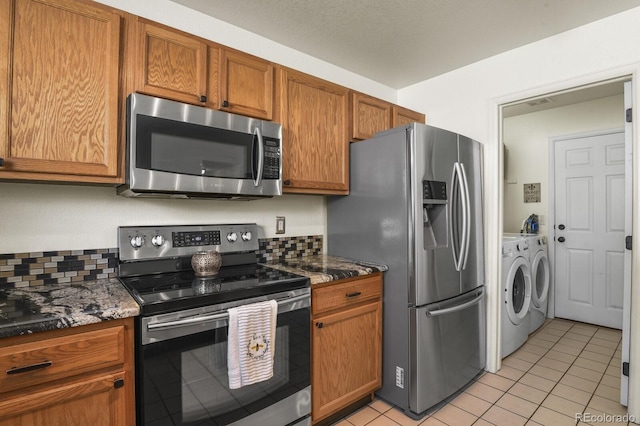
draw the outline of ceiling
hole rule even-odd
[[[640,5],[640,0],[367,0],[171,0],[206,14],[395,89],[400,89],[483,59],[609,16]]]

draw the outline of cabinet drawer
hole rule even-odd
[[[381,297],[382,291],[382,280],[380,274],[368,277],[350,280],[324,287],[312,289],[312,311],[313,315],[324,312],[349,306],[370,299]]]
[[[106,329],[87,332],[61,337],[46,339],[39,341],[0,348],[0,392],[5,392],[28,386],[30,386],[124,363],[125,359],[124,348],[124,341],[125,331],[123,325]]]

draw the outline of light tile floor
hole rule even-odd
[[[418,421],[409,418],[400,410],[378,399],[334,424],[334,426],[379,426],[448,425],[452,426],[483,425],[513,426],[526,425],[541,425],[556,426],[582,424],[597,424],[634,425],[605,415],[622,416],[626,415],[626,408],[619,403],[621,364],[621,332],[617,330],[559,319],[548,321],[518,350],[503,360],[501,369],[495,374],[487,373],[437,411]],[[584,423],[577,418],[577,413],[583,413]]]

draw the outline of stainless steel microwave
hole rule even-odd
[[[280,124],[135,93],[127,97],[127,129],[126,182],[117,189],[120,195],[130,197],[202,198],[250,199],[282,195],[282,128]]]

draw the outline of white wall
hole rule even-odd
[[[502,227],[501,135],[499,105],[624,75],[634,75],[634,121],[638,120],[637,101],[640,97],[637,78],[640,67],[640,49],[637,42],[640,38],[640,7],[484,60],[403,89],[399,91],[398,102],[410,108],[425,112],[430,124],[465,134],[485,144],[485,212],[487,236],[486,240],[488,329],[487,338],[487,368],[493,372],[500,366],[499,347],[500,327],[499,267],[500,239]],[[631,348],[630,413],[640,419],[640,371],[632,367],[640,364],[640,309],[631,310],[632,334]],[[631,305],[640,306],[640,279],[633,278]],[[632,271],[633,277],[640,277],[640,254],[634,249]],[[638,174],[634,176],[634,206],[640,198]],[[636,131],[633,142],[634,153],[640,152],[640,144]],[[640,218],[636,210],[633,219],[634,230],[640,228]],[[636,154],[633,167],[638,170],[640,163]]]
[[[114,188],[82,186],[21,183],[0,183],[0,253],[9,253],[117,247],[117,226],[240,223],[256,223],[261,226],[259,237],[326,235],[326,215],[325,196],[287,195],[277,198],[248,201],[205,200],[133,199],[117,196]],[[275,216],[286,216],[286,234],[275,235]]]
[[[599,130],[622,129],[624,125],[624,110],[623,95],[618,95],[587,102],[506,118],[503,122],[503,140],[506,148],[505,157],[504,201],[504,232],[520,233],[523,220],[531,214],[537,214],[541,220],[540,234],[548,236],[549,176],[549,138],[571,134],[584,133]],[[541,203],[524,203],[523,185],[529,183],[541,183]]]
[[[115,188],[0,182],[0,253],[32,252],[54,250],[116,247],[116,228],[121,225],[219,223],[255,222],[262,226],[264,235],[259,237],[275,237],[275,215],[286,217],[286,234],[277,236],[326,235],[326,204],[323,196],[298,196],[288,195],[275,199],[240,202],[200,200],[149,200],[127,199],[117,196]],[[395,90],[332,65],[167,0],[97,0],[105,4],[252,54],[395,103],[397,94]]]

